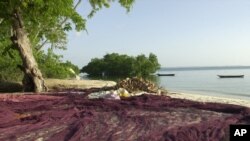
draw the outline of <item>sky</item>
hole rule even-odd
[[[69,33],[67,49],[66,51],[57,50],[56,52],[63,55],[65,60],[69,60],[81,68],[94,58],[101,58],[105,54],[113,52],[135,56],[141,54],[147,55],[152,52],[157,55],[158,60],[162,67],[176,67],[199,66],[226,66],[237,65],[250,66],[250,0],[137,0],[129,13],[117,3],[113,3],[109,9],[103,9],[97,13],[93,18],[87,20],[87,29],[88,33],[84,32],[79,32],[73,31]],[[89,5],[85,0],[77,10],[85,17],[89,11]]]

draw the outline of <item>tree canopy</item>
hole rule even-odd
[[[157,56],[151,53],[150,53],[148,57],[144,55],[139,55],[135,57],[126,55],[121,55],[117,53],[113,53],[111,54],[107,54],[102,58],[95,58],[91,60],[88,64],[81,69],[81,72],[96,76],[98,75],[102,75],[104,73],[109,76],[145,76],[150,74],[153,73],[160,68],[160,64],[158,62]]]
[[[76,9],[80,4],[83,0],[62,0],[58,1],[50,0],[0,0],[0,8],[5,9],[0,11],[0,25],[1,29],[0,34],[0,42],[8,42],[5,40],[10,40],[11,35],[12,17],[13,11],[17,9],[21,12],[21,16],[23,17],[23,23],[27,32],[32,45],[36,50],[40,50],[45,44],[49,44],[53,47],[62,49],[66,49],[67,37],[67,31],[74,29],[78,31],[85,30],[86,28],[86,21],[87,17],[83,17],[78,13]],[[112,2],[116,0],[90,0],[88,1],[92,8],[89,13],[88,18],[92,17],[96,12],[104,7],[108,8]],[[121,6],[126,8],[129,11],[132,4],[133,4],[134,0],[118,0]],[[4,47],[10,48],[10,41]]]
[[[83,0],[62,0],[58,1],[52,0],[0,0],[0,8],[3,10],[0,10],[0,50],[3,55],[8,55],[13,57],[10,58],[13,58],[20,54],[22,65],[22,67],[20,67],[24,74],[23,85],[25,91],[34,91],[38,92],[46,90],[46,88],[41,71],[39,70],[37,62],[34,56],[34,53],[38,53],[45,44],[49,44],[53,47],[64,49],[66,48],[67,38],[67,32],[73,29],[73,28],[78,31],[86,29],[86,17],[82,17],[77,11],[76,9]],[[104,7],[108,8],[112,2],[115,2],[115,0],[89,0],[84,2],[91,4],[91,9],[88,17],[92,17],[96,12]],[[134,0],[118,0],[121,6],[125,8],[129,11],[132,4],[133,4]],[[15,49],[20,53],[13,53]]]

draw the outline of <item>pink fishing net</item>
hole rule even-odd
[[[209,103],[202,103],[178,99],[173,99],[169,97],[161,96],[145,95],[119,100],[93,99],[92,100],[85,98],[90,91],[83,91],[78,93],[76,92],[59,93],[54,92],[48,95],[5,95],[0,95],[0,141],[14,140],[25,141],[80,141],[145,141],[154,141],[158,140],[171,141],[224,141],[229,140],[229,125],[241,123],[250,124],[250,109],[244,107],[233,105]]]

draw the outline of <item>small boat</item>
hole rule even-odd
[[[156,75],[161,76],[175,76],[175,74],[159,74],[159,73]]]
[[[219,78],[243,78],[245,76],[243,75],[218,75]]]

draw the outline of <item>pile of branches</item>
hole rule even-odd
[[[151,93],[157,93],[157,92],[159,89],[159,87],[158,87],[153,83],[147,80],[141,78],[135,77],[131,78],[127,78],[118,82],[116,87],[119,88],[123,88],[127,90],[129,92],[143,91]]]

